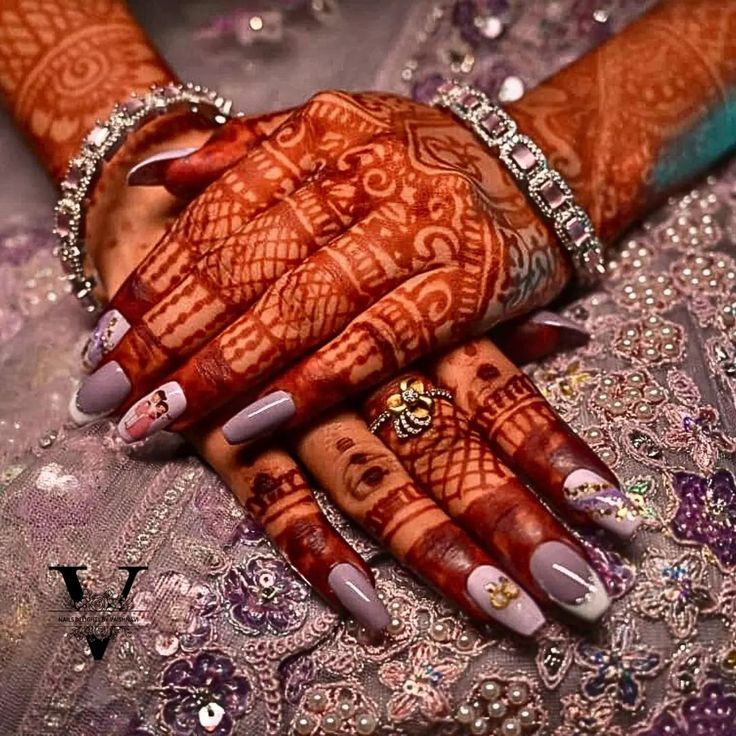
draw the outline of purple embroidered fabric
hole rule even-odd
[[[286,565],[218,479],[175,437],[159,437],[135,449],[121,446],[105,421],[83,429],[71,428],[65,413],[88,324],[63,289],[50,247],[51,188],[4,118],[0,147],[15,184],[0,193],[0,555],[0,733],[52,736],[263,734],[570,736],[733,736],[736,732],[736,494],[733,455],[736,444],[736,162],[714,172],[693,191],[674,198],[621,242],[604,285],[564,310],[594,336],[589,345],[529,368],[530,375],[553,404],[615,470],[646,521],[632,545],[609,549],[601,539],[584,540],[591,557],[616,600],[610,615],[592,632],[551,622],[534,641],[521,641],[493,628],[480,630],[407,574],[326,504],[327,514],[377,571],[378,587],[393,616],[390,635],[379,644],[328,609]],[[181,76],[214,85],[248,111],[296,103],[320,87],[385,88],[426,100],[440,77],[464,76],[501,101],[514,99],[539,80],[615,32],[649,4],[633,0],[473,0],[365,3],[360,0],[240,3],[147,3],[132,6]],[[59,610],[70,612],[62,579],[49,565],[87,565],[83,578],[93,591],[120,591],[126,576],[117,567],[143,565],[129,597],[135,625],[121,625],[100,662],[93,660],[84,637],[59,619]],[[260,37],[249,19],[256,12],[263,17]]]

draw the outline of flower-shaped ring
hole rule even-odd
[[[400,381],[398,392],[390,395],[386,401],[386,409],[377,416],[370,426],[370,431],[374,433],[387,422],[391,421],[395,432],[398,438],[403,439],[418,436],[431,427],[433,417],[435,398],[441,398],[452,402],[452,394],[445,389],[433,388],[427,389],[423,381],[417,378],[408,378]]]

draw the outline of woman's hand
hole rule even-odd
[[[322,93],[292,112],[228,124],[215,141],[165,171],[164,181],[172,191],[196,191],[226,171],[188,206],[160,242],[113,298],[112,307],[141,321],[125,335],[86,386],[78,407],[88,414],[86,397],[94,394],[94,411],[135,410],[136,401],[148,403],[163,388],[171,398],[166,415],[142,428],[148,433],[173,423],[173,430],[188,428],[224,404],[244,409],[226,425],[226,436],[233,444],[256,438],[284,423],[298,425],[360,390],[373,386],[415,359],[546,302],[564,286],[569,274],[565,255],[483,143],[446,113],[387,94]],[[141,432],[129,433],[127,417],[118,427],[125,440],[141,439]],[[138,168],[133,181],[147,173]]]

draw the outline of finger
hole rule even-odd
[[[249,454],[226,445],[219,431],[192,432],[188,436],[200,453],[231,489],[247,511],[263,526],[266,532],[293,567],[329,602],[338,609],[345,608],[363,625],[373,630],[383,630],[391,619],[373,587],[373,577],[369,567],[333,528],[319,508],[307,483],[293,459],[283,451],[275,450]]]
[[[176,383],[178,392],[187,400],[178,403],[180,414],[168,414],[168,423],[178,420],[172,429],[179,430],[197,421],[219,406],[257,388],[266,378],[315,347],[329,340],[359,314],[369,321],[372,315],[371,305],[374,300],[402,283],[415,269],[428,268],[432,263],[409,257],[405,263],[400,256],[387,262],[384,255],[388,248],[401,247],[395,243],[395,231],[385,230],[385,212],[377,210],[275,282],[254,306],[166,378],[166,384]],[[122,438],[130,441],[124,420],[119,427]],[[158,421],[150,430],[157,431],[167,425]]]
[[[232,443],[250,442],[263,437],[284,426],[296,426],[313,418],[351,394],[373,387],[419,357],[434,350],[453,333],[455,314],[455,296],[462,292],[462,276],[454,269],[439,269],[414,277],[362,313],[338,336],[272,381],[263,392],[263,396],[234,415],[223,427],[226,438]]]
[[[319,127],[312,117],[300,113],[288,116],[272,133],[249,148],[239,162],[189,204],[161,240],[123,284],[111,300],[111,307],[123,313],[130,322],[138,321],[161,297],[184,279],[205,252],[218,245],[243,224],[268,208],[275,202],[294,192],[306,178],[325,165],[327,155],[326,146],[316,138]]]
[[[545,620],[534,601],[505,574],[491,556],[471,540],[414,482],[395,457],[380,440],[370,433],[364,421],[350,411],[330,418],[299,438],[297,448],[300,458],[338,507],[380,541],[402,562],[475,619],[484,620],[492,619],[522,634],[532,634]],[[505,584],[519,590],[511,604],[502,608],[493,607],[488,591]]]
[[[453,350],[435,364],[433,373],[437,384],[454,392],[457,404],[471,419],[489,441],[495,452],[513,469],[528,480],[535,489],[565,514],[578,514],[622,537],[630,537],[642,522],[632,504],[621,490],[614,474],[555,412],[526,375],[515,366],[488,339],[479,339]]]
[[[531,315],[499,325],[492,330],[491,337],[494,343],[513,364],[520,365],[539,361],[551,355],[585,345],[590,339],[589,333],[572,321],[559,314],[544,310],[540,310]]]
[[[372,423],[379,417],[386,417],[374,430],[419,485],[433,496],[454,520],[500,561],[504,569],[529,591],[542,600],[555,602],[568,612],[587,621],[594,621],[607,610],[610,601],[604,586],[585,558],[579,545],[509,468],[502,463],[477,432],[471,428],[466,416],[450,401],[438,395],[432,382],[413,371],[387,383],[363,403],[364,416]],[[499,589],[493,602],[500,606],[507,605],[514,599]]]
[[[176,366],[224,329],[276,280],[287,271],[299,265],[314,251],[344,231],[363,213],[359,201],[336,212],[331,203],[329,191],[340,179],[334,176],[328,184],[313,182],[305,185],[260,215],[249,221],[222,244],[204,255],[185,279],[164,296],[133,327],[118,310],[109,310],[101,318],[83,352],[83,363],[89,371],[114,361],[116,368],[104,370],[103,380],[93,375],[81,383],[70,403],[70,413],[76,423],[83,424],[95,417],[116,410],[129,395],[140,395],[152,388],[157,377]],[[121,386],[119,391],[110,385],[110,380]]]
[[[128,173],[127,181],[130,186],[165,186],[173,195],[186,199],[192,198],[242,159],[252,146],[272,133],[294,110],[286,110],[263,115],[236,118],[219,127],[201,147],[167,151],[145,159],[134,166]]]

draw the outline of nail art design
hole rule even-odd
[[[386,628],[391,620],[387,610],[377,594],[369,579],[356,567],[348,563],[341,563],[334,566],[328,576],[328,584],[341,603],[353,616],[359,623],[374,631],[380,631]]]
[[[563,484],[566,497],[571,507],[587,514],[600,526],[624,538],[630,538],[642,523],[641,517],[629,498],[619,489],[592,471],[585,469],[577,469],[569,474]]]
[[[474,569],[467,578],[466,585],[468,594],[473,600],[488,616],[521,635],[532,636],[546,621],[540,609],[527,593],[498,569],[489,565],[483,565]]]
[[[198,147],[187,147],[189,148],[173,149],[155,154],[141,161],[132,167],[128,172],[126,180],[128,185],[133,186],[152,186],[161,185],[164,179],[166,170],[166,166],[170,161],[188,156],[198,150]]]
[[[82,364],[85,371],[90,372],[95,370],[104,356],[113,350],[130,328],[130,324],[119,311],[113,309],[103,314],[94,328],[82,351]]]
[[[81,382],[73,395],[69,405],[69,413],[73,421],[80,426],[91,422],[111,412],[123,403],[130,392],[132,385],[125,372],[116,361],[112,361],[90,375]]]
[[[601,617],[610,606],[610,599],[601,580],[590,566],[576,550],[564,543],[556,541],[549,541],[541,544],[535,549],[530,560],[530,572],[537,583],[551,599],[568,612],[591,623]]]
[[[151,392],[132,406],[119,422],[117,428],[119,434],[127,442],[139,441],[164,428],[170,424],[182,414],[186,408],[186,398],[182,388],[178,383],[173,381],[165,384]]]
[[[296,409],[292,396],[287,392],[279,390],[271,393],[254,402],[232,417],[222,428],[226,439],[231,444],[237,444],[256,439],[269,433],[288,421],[294,416]]]

